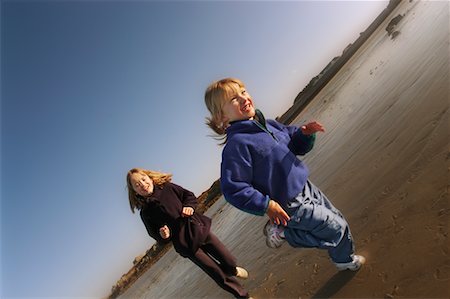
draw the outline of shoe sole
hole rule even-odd
[[[270,224],[270,220],[268,220],[263,229],[263,232],[264,236],[268,237],[267,236],[268,232],[267,234],[267,228]]]
[[[353,265],[348,265],[350,266],[339,268],[341,267],[336,266],[338,269],[338,271],[344,271],[348,270],[353,271],[358,271],[361,267],[364,263],[365,265],[366,260],[364,256],[361,256],[357,255],[358,263],[359,264]]]
[[[278,246],[271,246],[269,242],[266,240],[266,246],[272,249],[276,249],[281,247],[283,245],[281,244]]]

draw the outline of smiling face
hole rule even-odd
[[[136,193],[140,195],[145,197],[150,195],[153,193],[154,187],[153,181],[149,176],[144,173],[138,172],[136,172],[131,174],[130,178],[130,182],[133,189]]]
[[[233,121],[244,120],[252,119],[255,115],[255,110],[252,98],[248,92],[246,91],[245,87],[242,87],[235,83],[232,83],[232,87],[231,92],[228,92],[222,104],[222,120],[225,124]]]

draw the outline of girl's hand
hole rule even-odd
[[[168,239],[170,236],[170,230],[167,225],[165,225],[159,229],[160,236],[164,239]]]
[[[317,132],[325,132],[325,130],[322,124],[321,124],[318,122],[314,121],[302,126],[301,127],[302,133],[305,135],[310,135]]]
[[[287,223],[290,219],[289,215],[285,212],[283,208],[275,201],[270,199],[269,204],[266,213],[268,215],[271,222],[276,224],[279,225],[287,226]]]
[[[188,217],[193,215],[194,211],[195,210],[191,207],[183,207],[182,212],[182,217]]]

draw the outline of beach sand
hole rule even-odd
[[[242,282],[255,298],[450,298],[449,285],[450,264],[448,236],[449,220],[449,161],[450,155],[449,88],[449,2],[418,2],[403,1],[350,60],[292,123],[298,125],[315,118],[326,126],[326,132],[318,135],[314,149],[303,158],[310,169],[312,181],[322,189],[347,218],[354,236],[357,253],[365,255],[368,261],[359,272],[337,272],[324,250],[291,248],[287,243],[279,249],[270,249],[266,247],[262,229],[268,218],[249,215],[239,211],[220,199],[206,214],[213,216],[213,230],[235,255],[241,265],[249,270],[250,278]],[[118,298],[232,298],[229,294],[217,287],[215,283],[188,260],[179,257],[172,249]],[[394,38],[388,35],[385,29],[390,20],[399,14],[404,15],[396,27],[399,34]]]

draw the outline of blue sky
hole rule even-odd
[[[140,167],[173,173],[175,182],[199,195],[219,177],[221,149],[204,124],[207,113],[203,100],[204,90],[210,82],[230,75],[244,80],[257,105],[270,119],[282,114],[291,106],[297,93],[369,25],[386,6],[387,2],[343,1],[245,2],[61,1],[1,1],[1,297],[105,297],[117,279],[131,267],[134,257],[143,253],[153,244],[138,216],[130,211],[126,192],[125,175],[129,168]]]

